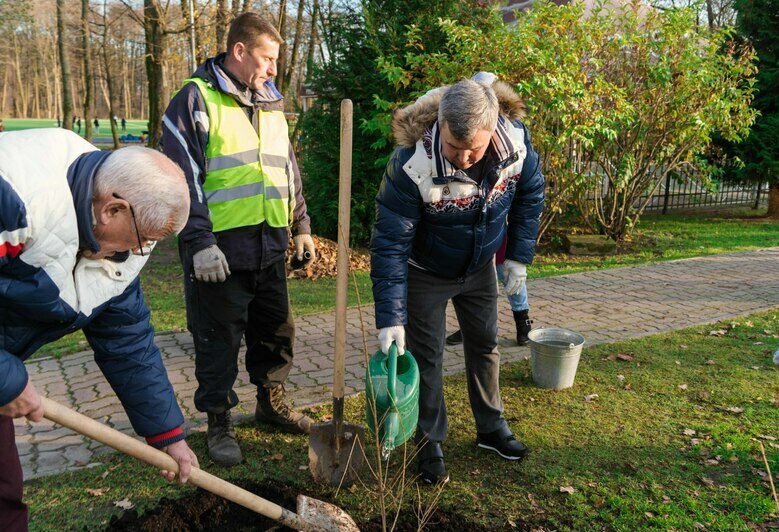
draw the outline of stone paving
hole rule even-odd
[[[779,247],[760,250],[568,275],[528,281],[528,289],[534,326],[557,326],[577,331],[584,335],[588,345],[642,336],[730,318],[758,311],[779,307]],[[40,393],[124,432],[134,434],[119,402],[94,362],[92,352],[88,351],[55,359],[37,359],[27,364],[33,382]],[[111,450],[48,421],[33,424],[16,419],[17,441],[26,479],[88,466],[100,461],[100,454]],[[334,313],[298,317],[295,363],[286,388],[298,407],[325,403],[331,399]],[[193,346],[188,333],[158,334],[157,340],[190,430],[204,429],[204,415],[194,409],[193,396],[196,387]],[[365,347],[372,354],[377,348],[372,304],[348,310],[346,369],[346,394],[354,394],[363,390]],[[514,323],[505,298],[500,297],[500,316],[501,352],[504,363],[529,357],[529,348],[513,345]],[[239,374],[235,389],[242,402],[238,409],[246,418],[253,411],[255,391],[244,368]],[[460,346],[447,348],[445,356],[445,374],[461,373],[465,367]],[[450,305],[447,330],[457,329],[457,323]]]

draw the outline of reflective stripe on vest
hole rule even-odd
[[[208,205],[214,232],[259,224],[265,222],[272,227],[286,227],[291,223],[294,206],[294,176],[290,168],[288,126],[282,111],[258,111],[259,134],[255,131],[244,110],[231,96],[211,87],[208,83],[200,78],[190,78],[183,83],[195,82],[204,99],[209,117],[209,141],[206,149],[207,171],[203,189]]]

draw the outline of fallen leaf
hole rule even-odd
[[[702,441],[698,438],[692,438],[691,441],[691,445],[696,445],[700,444],[700,441]]]
[[[688,386],[687,384],[680,384],[679,386],[678,384],[678,389],[683,390],[687,390]]]
[[[593,505],[597,508],[598,508],[602,507],[605,503],[605,499],[604,498],[600,498],[593,501]]]
[[[616,356],[614,355],[609,355],[606,357],[602,358],[602,360],[607,361],[614,361],[616,360]]]
[[[599,395],[597,394],[592,394],[584,396],[584,400],[587,402],[589,402],[599,397]]]
[[[768,335],[772,335],[773,333],[773,331],[769,330],[763,330],[764,334]]]
[[[681,363],[678,359],[677,361],[676,359],[675,364],[680,366],[681,364]]]
[[[656,516],[651,512],[644,512],[644,515],[648,518],[653,518]]]
[[[624,361],[632,361],[634,360],[634,356],[630,354],[624,353],[620,353],[615,357],[619,360]]]
[[[698,522],[695,522],[693,525],[694,528],[698,530],[707,530],[705,526],[702,524]]]
[[[715,365],[716,363],[713,359],[709,359],[705,361],[706,366],[707,365]]]
[[[770,441],[776,441],[777,439],[776,437],[767,435],[758,434],[756,437],[760,439],[762,439]]]
[[[617,375],[617,379],[621,382],[623,382],[625,380],[625,376],[620,374],[621,375]]]
[[[696,431],[692,429],[686,428],[688,429],[684,429],[683,434],[687,435],[688,436],[692,436],[696,434]]]
[[[753,328],[754,326],[753,322],[749,321],[746,321],[743,325],[749,328]]]
[[[269,457],[269,459],[274,460],[282,460],[284,457],[284,455],[280,453],[278,453]]]
[[[88,494],[97,497],[101,496],[110,491],[110,487],[104,487],[106,488],[101,488],[93,489],[87,488],[86,490]]]
[[[671,499],[669,496],[665,495],[663,495],[662,498],[664,503],[670,503]]]
[[[717,330],[713,330],[709,332],[709,335],[712,336],[723,336],[727,334],[727,331],[723,329],[719,329]]]
[[[720,464],[720,462],[718,460],[714,459],[707,459],[705,462],[706,465],[715,466]]]
[[[560,486],[558,490],[562,493],[574,494],[575,490],[572,486]]]
[[[303,470],[307,470],[308,468],[308,466],[304,465],[302,465],[297,468],[302,471]]]
[[[688,349],[688,345],[684,344],[681,344],[679,347],[682,349]]]
[[[135,505],[126,498],[120,501],[114,501],[113,505],[122,509],[127,510],[132,509]]]
[[[738,462],[738,456],[734,455],[732,455],[729,459],[730,462],[733,463]]]
[[[706,486],[712,487],[715,485],[714,481],[710,478],[706,477],[702,477],[701,480]]]
[[[764,343],[762,342],[757,341],[759,342],[755,342],[751,345],[764,345]]]
[[[629,383],[627,383],[623,388],[626,390],[630,390],[632,389],[632,385]]]
[[[332,414],[326,414],[322,416],[321,421],[323,422],[327,422],[332,420],[333,416]]]
[[[740,407],[729,407],[725,409],[726,411],[737,414],[740,414],[744,412],[744,409]]]

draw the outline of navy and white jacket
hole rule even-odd
[[[523,115],[524,106],[511,87],[496,81],[493,86],[500,102],[500,114],[498,124],[485,155],[483,178],[479,184],[446,160],[442,154],[440,132],[436,121],[439,102],[446,88],[432,91],[396,114],[393,120],[393,129],[398,145],[387,166],[376,200],[376,218],[371,244],[371,273],[378,328],[406,324],[407,275],[409,266],[419,268],[446,279],[458,279],[478,270],[491,261],[506,237],[507,241],[506,258],[526,264],[532,263],[540,216],[544,205],[544,183],[538,155],[532,147],[527,128],[517,119]]]
[[[289,239],[287,228],[274,228],[265,223],[254,226],[236,228],[216,233],[212,231],[209,209],[202,187],[208,177],[206,150],[209,140],[209,118],[204,100],[196,84],[189,82],[170,101],[163,118],[163,128],[160,149],[183,169],[190,189],[190,218],[179,236],[180,250],[186,266],[195,253],[216,243],[226,257],[231,270],[257,270],[284,259]],[[192,77],[199,77],[233,98],[244,110],[257,131],[258,110],[284,110],[283,98],[269,79],[261,91],[253,91],[231,76],[223,66],[223,53],[199,66]],[[295,206],[291,230],[293,235],[310,233],[310,222],[302,192],[301,178],[291,143],[289,155],[291,165],[288,171],[294,176]]]
[[[79,250],[100,250],[92,230],[93,222],[92,203],[94,174],[109,153],[100,151],[74,133],[63,129],[39,129],[0,133],[0,405],[6,405],[20,395],[29,379],[23,361],[43,345],[78,329],[83,329],[98,365],[121,401],[136,432],[157,448],[185,438],[181,426],[184,420],[154,340],[149,310],[144,302],[138,275],[148,258],[127,253],[107,259],[93,260],[82,257]]]

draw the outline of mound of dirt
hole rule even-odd
[[[312,235],[316,248],[317,258],[315,262],[307,268],[303,269],[295,270],[291,268],[289,260],[295,252],[294,243],[291,242],[288,252],[287,269],[288,277],[295,278],[309,278],[314,280],[320,277],[336,277],[337,251],[337,243],[328,239]],[[370,257],[353,249],[350,249],[350,257],[351,271],[370,271]]]

